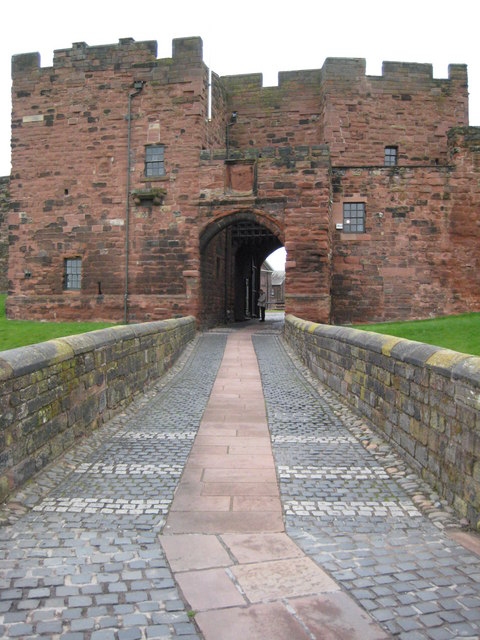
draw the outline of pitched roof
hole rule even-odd
[[[274,285],[282,285],[285,279],[285,271],[273,271],[271,278],[271,284]]]

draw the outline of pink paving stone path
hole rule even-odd
[[[251,337],[260,326],[251,324],[244,328],[229,334],[222,363],[160,540],[177,583],[189,608],[195,613],[195,621],[205,640],[382,640],[388,637],[350,597],[286,535],[259,371]]]

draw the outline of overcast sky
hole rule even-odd
[[[9,0],[2,8],[2,33],[0,39],[0,176],[10,174],[11,56],[19,53],[40,52],[42,67],[51,66],[54,50],[68,48],[75,42],[85,42],[90,46],[117,43],[120,38],[132,37],[136,40],[157,40],[159,58],[170,57],[172,38],[198,36],[203,39],[204,61],[217,74],[262,73],[264,85],[277,84],[278,71],[321,68],[326,57],[365,57],[368,75],[381,75],[382,61],[432,63],[435,78],[447,78],[449,63],[463,63],[468,65],[470,99],[470,125],[480,126],[480,66],[478,17],[473,14],[477,2],[470,0],[403,0],[396,2],[377,0],[143,0],[137,2],[124,2],[117,0],[81,0],[75,3],[64,0]]]

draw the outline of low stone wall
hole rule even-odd
[[[285,322],[285,338],[316,377],[335,392],[379,430],[399,449],[403,456],[455,509],[459,516],[467,519],[472,527],[480,530],[480,358],[425,344],[350,328],[316,324],[288,315]]]
[[[68,449],[77,440],[95,429],[129,404],[133,398],[150,386],[172,365],[187,344],[195,336],[196,326],[194,317],[183,318],[125,326],[119,326],[0,352],[0,501],[4,500],[13,490],[21,486],[36,473]]]

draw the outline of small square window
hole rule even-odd
[[[145,165],[145,177],[156,177],[165,175],[164,154],[164,146],[162,145],[146,146]]]
[[[365,203],[360,202],[343,203],[343,233],[365,233]]]
[[[70,259],[64,259],[64,290],[81,290],[82,266],[82,262],[80,258],[74,258]]]
[[[386,146],[384,152],[384,166],[396,166],[398,159],[398,147],[392,146]]]

